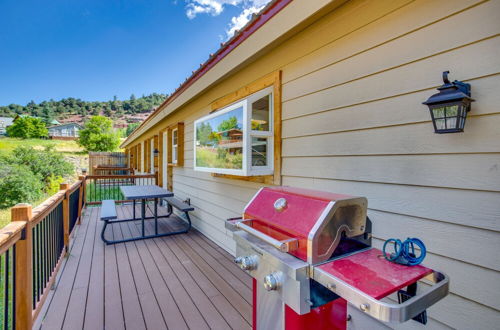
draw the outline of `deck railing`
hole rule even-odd
[[[11,223],[0,230],[0,329],[31,329],[54,282],[58,271],[70,243],[70,234],[81,217],[83,202],[82,188],[85,181],[81,176],[79,181],[72,185],[62,184],[61,190],[34,209],[28,204],[18,204],[11,209]]]
[[[94,175],[86,176],[85,184],[84,188],[85,192],[85,205],[92,205],[101,204],[102,200],[112,199],[119,203],[125,202],[124,198],[120,190],[120,186],[141,185],[156,185],[158,182],[158,173],[153,174],[123,175]]]
[[[11,223],[0,230],[0,329],[31,329],[49,293],[61,264],[67,253],[72,233],[81,220],[82,210],[85,205],[99,205],[103,199],[113,199],[120,203],[124,201],[119,187],[123,185],[145,185],[158,184],[158,174],[143,174],[141,175],[99,175],[81,176],[77,182],[72,185],[61,184],[59,191],[34,209],[28,204],[19,204],[11,208]]]

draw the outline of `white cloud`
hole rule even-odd
[[[233,17],[232,16],[231,22],[226,30],[227,39],[230,39],[235,33],[237,31],[244,27],[251,19],[253,14],[255,14],[261,11],[265,6],[265,3],[264,5],[258,6],[254,6],[247,8],[245,8],[241,14],[237,16]]]
[[[226,30],[226,40],[231,38],[235,32],[245,26],[251,18],[253,13],[254,15],[264,8],[266,4],[272,0],[186,0],[187,3],[186,8],[186,14],[189,19],[194,19],[199,14],[206,14],[214,16],[220,15],[223,11],[225,6],[229,5],[241,7],[242,11],[239,15],[233,17]]]
[[[191,19],[195,18],[199,14],[208,14],[214,16],[220,15],[224,9],[224,5],[231,5],[236,6],[245,1],[243,0],[186,0],[187,4],[186,7],[186,15]]]

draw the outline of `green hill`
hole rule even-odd
[[[115,97],[110,101],[86,101],[76,98],[65,98],[58,101],[52,100],[36,103],[32,101],[24,106],[17,104],[12,104],[5,106],[0,106],[0,116],[13,117],[17,115],[29,115],[39,117],[46,119],[63,119],[73,115],[78,115],[82,117],[101,114],[114,119],[146,112],[150,112],[164,101],[167,95],[159,93],[155,93],[137,98],[133,95],[127,100],[119,100]]]

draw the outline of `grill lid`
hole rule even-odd
[[[285,187],[267,187],[261,189],[254,197],[245,208],[243,218],[247,219],[253,229],[275,240],[284,241],[297,240],[296,248],[288,250],[289,253],[309,263],[314,264],[328,260],[338,245],[342,236],[353,237],[363,234],[365,230],[367,202],[366,198],[317,191],[299,188]]]

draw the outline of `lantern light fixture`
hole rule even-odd
[[[159,150],[155,148],[154,151],[154,157],[157,157],[159,154]]]
[[[456,81],[450,82],[448,78],[449,71],[444,71],[442,75],[444,84],[438,88],[439,92],[433,95],[426,101],[422,103],[429,107],[433,123],[435,132],[439,134],[448,133],[463,132],[465,124],[467,113],[470,109],[471,102],[475,101],[471,97],[470,88],[470,84],[455,80]]]

